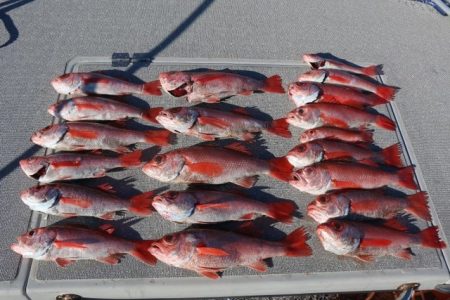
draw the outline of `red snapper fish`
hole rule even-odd
[[[38,260],[49,261],[53,261],[61,267],[65,267],[73,263],[78,260],[95,260],[107,264],[113,265],[118,264],[125,254],[129,254],[144,263],[150,265],[155,265],[156,260],[147,250],[153,242],[144,240],[138,241],[128,240],[118,237],[112,235],[114,228],[110,225],[106,224],[97,229],[93,229],[87,228],[82,225],[54,225],[47,227],[36,228],[18,237],[17,242],[11,245],[11,249],[24,257]]]
[[[200,224],[207,223],[216,223],[230,221],[237,221],[252,220],[258,217],[258,215],[264,215],[276,220],[287,223],[291,223],[293,215],[296,210],[296,206],[294,202],[289,200],[279,200],[272,202],[262,202],[237,193],[205,190],[189,190],[185,191],[168,191],[154,197],[153,202],[153,206],[160,215],[167,220],[180,223]]]
[[[313,253],[311,249],[307,244],[307,235],[302,227],[291,232],[283,241],[268,241],[231,232],[207,229],[191,229],[176,233],[167,235],[157,241],[155,241],[149,249],[151,254],[164,263],[177,267],[194,271],[201,275],[213,279],[221,278],[218,273],[230,268],[240,266],[244,266],[260,272],[265,272],[267,269],[267,265],[263,260],[272,257],[300,257],[309,256]]]
[[[358,145],[354,143],[350,143],[324,139],[316,140],[298,145],[289,151],[286,157],[291,164],[296,168],[302,168],[318,162],[329,160],[348,160],[376,166],[379,164],[389,165],[397,167],[402,167],[403,165],[401,158],[401,149],[399,144],[395,144],[380,151],[373,151],[363,144]]]
[[[288,138],[292,136],[285,118],[271,121],[264,121],[253,118],[246,113],[238,112],[231,112],[215,109],[193,106],[189,107],[178,107],[162,110],[155,119],[164,127],[169,130],[176,133],[181,133],[197,137],[201,139],[211,141],[217,138],[225,138],[234,137],[246,140],[254,139],[257,132],[266,131],[276,135]]]
[[[414,167],[410,166],[393,171],[389,171],[359,163],[338,161],[324,161],[293,172],[292,178],[289,182],[292,186],[304,192],[316,195],[323,194],[330,190],[353,189],[372,189],[390,185],[391,186],[400,187],[415,190],[419,189],[414,180]]]
[[[160,73],[159,80],[164,91],[175,97],[186,97],[189,102],[205,102],[214,103],[218,102],[222,99],[232,96],[239,95],[243,95],[247,96],[252,94],[256,91],[261,92],[282,94],[286,92],[282,86],[281,76],[275,75],[264,80],[260,80],[234,73],[230,71],[220,71],[212,70],[210,71],[196,72],[174,71]]]
[[[350,106],[357,108],[365,108],[388,103],[392,99],[385,99],[371,92],[353,87],[329,84],[322,84],[314,82],[294,82],[288,85],[288,91],[289,99],[298,107],[306,104],[315,102],[320,103],[322,102],[340,104]]]
[[[304,131],[300,136],[300,142],[304,143],[320,139],[326,139],[337,140],[354,143],[373,143],[373,131],[364,129],[357,130],[340,128],[336,127],[328,127],[324,126]]]
[[[165,146],[170,144],[172,133],[166,130],[154,130],[138,131],[119,128],[99,123],[79,122],[68,122],[66,123],[56,124],[48,126],[33,133],[31,138],[32,142],[38,145],[52,149],[64,151],[101,150],[109,150],[121,153],[131,151],[129,147],[137,143],[142,143]]]
[[[365,90],[374,93],[384,99],[389,100],[393,98],[397,92],[398,88],[381,84],[371,80],[366,79],[360,76],[344,71],[340,70],[326,69],[322,69],[318,70],[312,70],[304,73],[299,76],[298,81],[303,82],[316,82],[321,83],[341,85],[353,87]]]
[[[161,107],[157,107],[148,109],[141,109],[130,104],[119,101],[98,97],[86,96],[84,97],[77,97],[60,101],[49,106],[48,111],[52,116],[69,121],[118,121],[133,118],[143,120],[147,122],[156,123],[155,117],[162,109]]]
[[[333,218],[344,217],[350,215],[356,215],[374,218],[390,219],[402,212],[410,213],[417,217],[431,222],[431,217],[427,202],[428,197],[427,193],[422,191],[412,195],[404,196],[395,196],[387,194],[385,189],[377,189],[375,190],[358,190],[338,191],[319,196],[308,205],[307,210],[309,216],[319,223],[323,223]]]
[[[437,227],[430,227],[417,233],[407,233],[404,228],[399,227],[398,224],[394,225],[387,223],[384,225],[375,225],[365,222],[358,222],[339,220],[332,220],[317,226],[317,234],[325,250],[336,254],[354,257],[360,260],[368,262],[372,261],[377,257],[389,255],[408,260],[412,257],[410,247],[415,245],[427,248],[443,249],[447,245],[439,239]]]
[[[371,113],[367,111],[358,109],[348,106],[330,103],[310,103],[297,108],[288,113],[287,118],[287,122],[291,125],[305,129],[310,129],[325,126],[332,126],[342,128],[363,128],[369,125],[371,125],[388,130],[394,131],[396,127],[395,123],[387,117],[381,114],[375,113]]]
[[[51,82],[51,84],[56,91],[60,94],[91,94],[114,95],[130,95],[130,94],[159,96],[162,95],[160,88],[161,86],[159,80],[157,80],[142,84],[133,83],[113,77],[105,75],[100,72],[86,72],[82,73],[68,73],[54,78]]]
[[[106,176],[106,172],[114,169],[123,168],[137,168],[142,165],[141,156],[143,151],[134,151],[134,152],[123,154],[119,156],[111,157],[98,154],[74,153],[58,153],[45,156],[34,156],[20,161],[20,165],[25,174],[29,177],[43,183],[49,183],[54,181],[82,179],[87,178],[96,178]]]
[[[129,199],[125,199],[115,195],[112,186],[105,184],[96,189],[84,186],[61,183],[55,184],[39,185],[27,189],[21,192],[20,196],[23,202],[33,210],[53,215],[66,217],[83,216],[97,217],[102,219],[111,220],[117,215],[122,215],[127,211],[139,216],[148,216],[153,212],[152,203],[154,192],[150,191],[145,193],[139,194]]]
[[[247,188],[251,187],[257,182],[257,175],[265,174],[282,181],[288,181],[292,167],[284,156],[282,157],[265,160],[253,157],[243,144],[233,144],[225,147],[195,145],[190,147],[178,149],[157,155],[142,168],[143,172],[148,176],[163,182],[182,183],[196,183],[219,184],[231,182]]]
[[[323,69],[321,68],[330,69],[336,69],[364,75],[373,77],[381,73],[382,65],[372,65],[365,67],[356,66],[355,64],[351,64],[342,62],[342,61],[330,58],[326,58],[318,54],[303,54],[303,61],[307,63],[314,69]]]

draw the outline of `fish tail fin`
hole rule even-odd
[[[293,201],[287,200],[282,200],[284,201],[279,201],[272,203],[269,204],[268,216],[281,222],[286,223],[292,223],[293,215],[297,207]]]
[[[286,182],[288,182],[290,178],[291,173],[293,169],[293,167],[289,162],[285,156],[282,157],[274,158],[269,161],[270,165],[270,170],[269,175],[279,180]]]
[[[133,250],[129,254],[133,256],[144,263],[152,266],[156,264],[156,258],[149,252],[148,248],[152,245],[154,241],[152,240],[143,240],[141,241],[135,241],[135,246]]]
[[[263,90],[264,91],[268,93],[274,93],[283,94],[286,92],[285,91],[282,85],[282,80],[280,76],[279,75],[275,75],[268,78],[264,81],[264,85]]]
[[[308,238],[308,236],[303,227],[297,229],[292,232],[286,237],[284,241],[285,247],[285,256],[294,257],[304,256],[308,256],[312,255],[312,251],[310,247],[306,242]]]
[[[162,129],[164,130],[149,130],[145,132],[145,141],[150,144],[153,144],[161,146],[165,146],[170,144],[172,139],[173,134],[170,131]]]
[[[395,123],[389,118],[383,115],[377,115],[375,121],[376,125],[381,128],[388,129],[386,130],[394,131],[396,127]]]
[[[402,151],[399,143],[396,143],[386,148],[381,151],[381,155],[383,159],[386,164],[401,168],[403,165],[401,158]]]
[[[139,150],[137,151],[136,151],[124,154],[121,157],[120,155],[120,160],[122,167],[139,167],[142,163],[141,159],[142,153],[142,152],[143,151]]]
[[[158,124],[156,117],[164,108],[162,107],[155,107],[147,110],[142,114],[142,118],[147,121]]]
[[[403,168],[399,170],[398,171],[397,176],[398,174],[398,184],[403,187],[414,190],[418,190],[418,187],[414,180],[414,168],[413,166],[409,166]]]
[[[287,138],[291,138],[293,136],[292,135],[289,129],[289,124],[286,120],[286,118],[280,118],[282,119],[273,120],[270,124],[267,130],[272,133],[279,136]]]
[[[143,84],[143,93],[144,95],[148,95],[161,96],[162,94],[161,89],[161,85],[159,80],[155,80],[155,81],[148,82]]]
[[[378,86],[376,89],[376,94],[384,99],[389,100],[393,99],[397,91],[397,88],[388,86]]]
[[[422,218],[422,219],[427,221],[431,221],[431,216],[428,205],[428,195],[426,192],[422,191],[415,194],[407,196],[409,204],[406,210],[416,216]]]
[[[139,216],[146,216],[150,215],[153,211],[153,205],[152,207],[153,197],[156,194],[152,191],[148,191],[150,192],[145,192],[137,195],[131,198],[130,200],[129,211]]]
[[[362,71],[364,75],[371,76],[375,76],[380,74],[381,75],[383,74],[382,69],[383,66],[381,65],[373,65],[366,67],[362,68]]]
[[[421,245],[424,247],[431,248],[440,248],[438,249],[446,248],[446,246],[445,242],[441,241],[439,237],[438,231],[438,227],[437,226],[433,226],[423,230],[419,233]]]

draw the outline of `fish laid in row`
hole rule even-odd
[[[299,140],[301,143],[305,143],[316,140],[321,139],[326,139],[335,140],[354,143],[373,143],[373,130],[362,129],[358,130],[354,129],[347,129],[335,127],[330,127],[324,126],[306,130],[301,134]]]

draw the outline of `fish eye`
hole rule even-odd
[[[311,175],[313,172],[313,168],[309,167],[305,168],[304,167],[303,172],[307,175]]]
[[[310,132],[309,130],[307,134],[312,136],[313,135],[315,134],[315,130],[310,130]]]
[[[153,162],[157,165],[159,165],[163,163],[165,159],[165,156],[163,155],[157,155],[153,158]]]
[[[298,151],[303,152],[306,150],[306,147],[303,143],[301,146],[300,144],[297,148]]]
[[[176,198],[178,194],[178,192],[174,191],[170,191],[166,194],[167,198],[172,199]]]
[[[172,244],[174,241],[174,236],[172,235],[168,235],[164,237],[163,238],[163,242],[167,243],[168,244]]]
[[[170,117],[170,113],[166,111],[162,111],[161,110],[160,115],[166,117]]]
[[[331,224],[334,229],[339,232],[342,231],[343,227],[340,223],[335,222],[331,222],[333,223]]]
[[[35,232],[36,231],[32,230],[28,233],[29,236],[33,236]]]
[[[329,198],[325,196],[321,195],[323,196],[319,196],[317,199],[318,202],[323,204],[329,202]]]
[[[297,110],[298,114],[300,114],[300,115],[304,113],[304,110],[301,108]]]
[[[300,176],[296,173],[295,172],[292,176],[293,180],[298,180],[296,181],[300,180]]]

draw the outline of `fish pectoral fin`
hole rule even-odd
[[[258,176],[251,176],[249,177],[245,177],[237,179],[233,181],[232,182],[237,185],[241,186],[245,188],[250,188],[254,186],[258,179]]]
[[[255,262],[254,262],[246,266],[256,271],[261,272],[266,272],[268,267],[266,262],[262,260],[260,260]]]
[[[200,245],[196,247],[196,250],[199,255],[221,256],[227,256],[230,254],[222,249],[210,247],[206,247],[202,245]]]
[[[207,209],[221,209],[221,208],[225,209],[230,208],[230,205],[226,203],[208,203],[204,204],[197,204],[195,208],[196,210],[203,211]]]
[[[219,176],[223,172],[223,168],[220,164],[212,162],[199,162],[197,163],[188,163],[187,165],[189,168],[191,172],[201,174],[206,176],[213,177]]]
[[[106,220],[113,220],[116,214],[115,212],[110,212],[106,213],[100,216],[99,218]]]
[[[353,182],[345,181],[332,180],[333,186],[334,188],[338,188],[339,189],[343,188],[347,189],[348,188],[352,188],[356,189],[361,188],[361,186]]]
[[[214,135],[210,134],[198,134],[198,137],[203,140],[206,141],[213,141],[217,138]]]
[[[357,258],[359,260],[363,262],[373,262],[375,260],[375,256],[373,255],[368,254],[364,255],[356,255],[355,258]]]
[[[116,191],[115,191],[113,186],[111,184],[107,183],[104,183],[99,185],[98,184],[97,188],[103,191],[111,193],[116,193]]]
[[[221,98],[217,97],[219,96],[215,96],[211,95],[213,96],[209,96],[204,99],[203,102],[210,103],[216,103],[220,102]]]
[[[349,125],[344,121],[340,119],[331,117],[329,116],[322,116],[323,119],[327,124],[342,128],[349,128]]]
[[[60,241],[56,240],[52,242],[56,249],[57,248],[61,249],[62,248],[68,248],[83,249],[87,248],[86,246],[78,242],[70,241]]]
[[[220,276],[217,271],[212,270],[210,271],[206,269],[202,270],[200,270],[196,272],[200,275],[211,279],[215,279],[215,280],[220,278]]]
[[[108,234],[112,234],[115,230],[114,226],[110,224],[104,224],[99,226],[99,229],[108,233]]]
[[[253,91],[251,90],[244,90],[240,92],[239,95],[248,96],[252,95],[253,93]]]
[[[83,199],[78,199],[66,197],[61,197],[59,201],[63,204],[66,205],[74,206],[82,208],[89,208],[92,204],[93,203],[89,200]]]
[[[224,120],[217,118],[202,116],[203,117],[198,117],[197,120],[200,125],[208,125],[219,128],[224,129],[228,128],[231,124],[228,122]]]
[[[383,248],[387,247],[392,244],[392,241],[391,241],[387,239],[377,239],[363,238],[360,243],[360,248]]]
[[[57,265],[61,267],[65,267],[70,265],[74,263],[75,261],[76,260],[72,260],[61,258],[57,258],[54,260]]]
[[[123,259],[123,255],[119,254],[113,254],[111,255],[106,257],[98,258],[96,260],[103,263],[112,265],[116,265],[116,264],[120,263],[121,259],[122,257]]]
[[[247,213],[249,214],[245,214],[238,219],[240,220],[251,220],[255,219],[255,214],[253,213]]]

